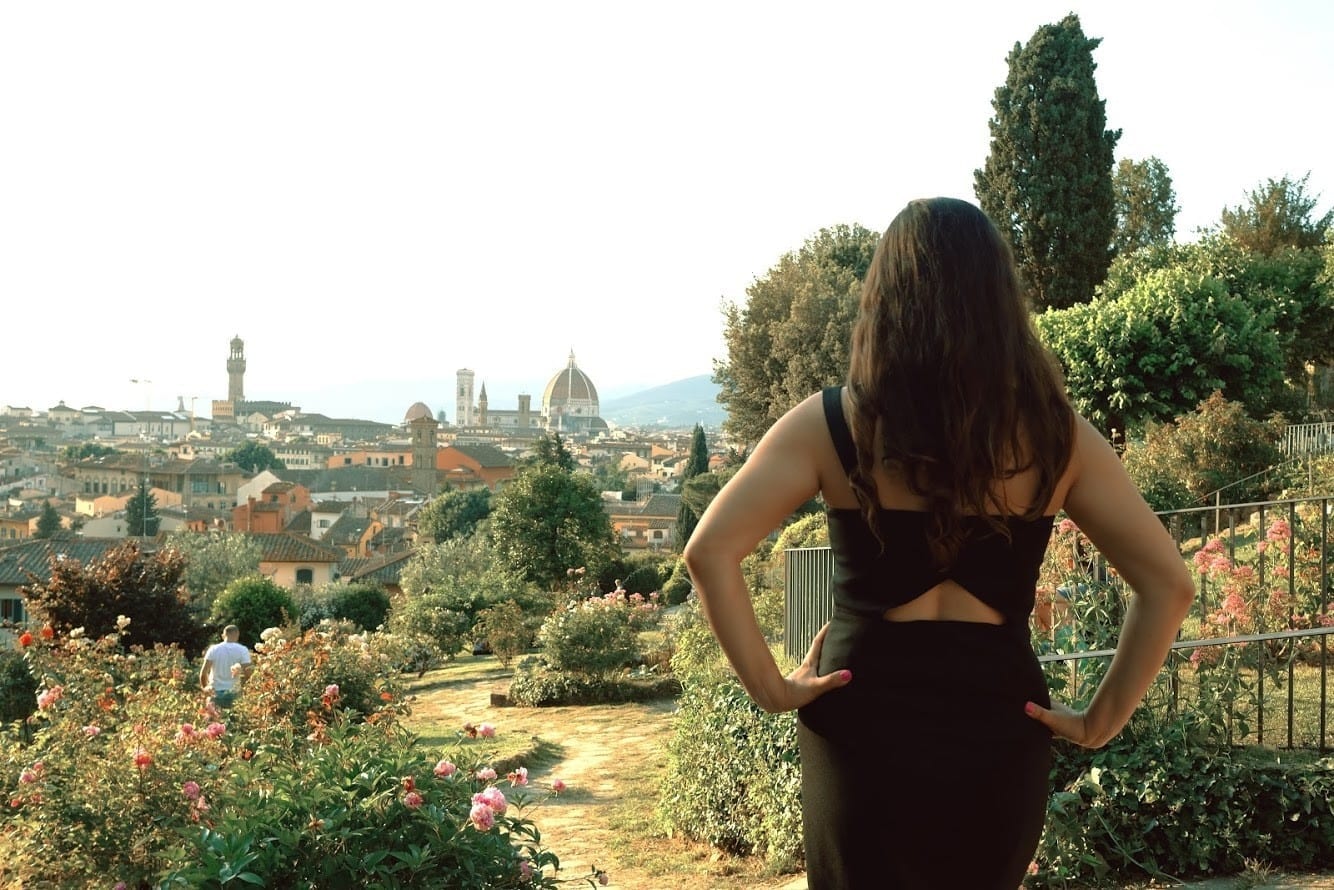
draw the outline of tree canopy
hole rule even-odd
[[[88,637],[95,639],[118,630],[117,619],[123,615],[131,620],[127,633],[131,642],[148,647],[158,643],[178,645],[191,652],[203,644],[204,632],[193,616],[180,584],[185,567],[184,556],[171,548],[145,554],[135,541],[127,541],[85,565],[74,559],[52,558],[49,581],[34,580],[20,589],[34,611],[59,632],[66,633],[81,626]]]
[[[1260,414],[1270,405],[1283,379],[1280,341],[1271,328],[1274,315],[1229,292],[1222,280],[1187,268],[1173,267],[1149,271],[1118,297],[1041,313],[1036,319],[1039,335],[1064,365],[1068,389],[1078,410],[1103,429],[1136,430],[1149,420],[1167,421],[1192,409],[1216,390]]]
[[[586,474],[569,472],[556,463],[543,463],[527,466],[495,497],[489,528],[489,536],[502,563],[517,575],[545,590],[554,590],[564,581],[567,569],[582,567],[595,576],[617,551],[610,520],[603,508],[600,493],[591,477]]]
[[[1286,175],[1277,180],[1271,178],[1246,194],[1246,202],[1221,211],[1221,229],[1245,249],[1268,255],[1286,248],[1320,248],[1334,223],[1334,209],[1317,218],[1313,216],[1320,197],[1306,193],[1310,172],[1296,180]]]
[[[418,532],[427,539],[439,543],[455,538],[465,538],[471,536],[481,522],[489,516],[491,511],[491,492],[485,488],[465,491],[449,491],[434,498],[419,511],[417,520]]]
[[[222,459],[226,462],[233,463],[250,473],[257,473],[267,470],[282,470],[286,469],[284,462],[279,459],[267,445],[253,441],[248,442],[226,453]]]
[[[1086,37],[1076,15],[1070,14],[1056,24],[1042,25],[1026,44],[1016,44],[1007,57],[1008,78],[994,93],[990,151],[983,167],[975,172],[975,191],[981,206],[1008,238],[1023,279],[1036,306],[1061,308],[1088,301],[1108,270],[1117,218],[1112,183],[1113,154],[1121,131],[1106,129],[1105,103],[1098,94],[1092,53],[1101,40]]]
[[[174,549],[184,555],[186,563],[182,581],[193,607],[199,615],[207,617],[217,596],[237,579],[258,574],[262,555],[261,547],[254,538],[244,534],[215,532],[204,534],[182,531],[168,535],[163,549]]]
[[[48,499],[43,504],[42,508],[33,537],[39,539],[49,538],[61,529],[61,518]]]
[[[729,411],[724,426],[731,436],[746,445],[754,444],[783,413],[806,397],[825,386],[842,383],[847,377],[852,325],[857,312],[861,287],[880,236],[858,225],[841,225],[821,230],[796,251],[783,255],[774,267],[748,287],[746,306],[724,306],[727,361],[716,363],[713,381],[720,385],[719,401]]]
[[[126,519],[129,534],[144,537],[154,537],[159,530],[160,518],[156,508],[156,497],[142,482],[139,491],[126,502]]]
[[[681,476],[681,485],[684,486],[696,477],[708,471],[708,453],[706,436],[702,425],[697,423],[692,432],[692,441],[688,459]],[[677,548],[683,550],[701,516],[683,496],[679,507],[675,530],[675,541]]]
[[[1116,227],[1113,243],[1114,253],[1118,256],[1151,246],[1171,243],[1175,233],[1175,218],[1179,209],[1169,172],[1165,164],[1155,156],[1138,162],[1123,158],[1116,166],[1112,178],[1116,215]]]

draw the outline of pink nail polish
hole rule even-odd
[[[1037,707],[1033,702],[1029,702],[1025,704],[1024,710],[1027,715],[1032,716],[1036,714]]]
[[[840,679],[845,682],[850,681],[851,677],[851,671],[846,669],[839,672]]]

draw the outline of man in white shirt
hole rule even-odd
[[[247,647],[239,643],[239,628],[235,625],[229,625],[224,629],[222,642],[211,645],[206,652],[200,673],[199,682],[202,689],[213,692],[216,704],[220,707],[228,707],[234,702],[239,685],[251,669],[251,657]]]

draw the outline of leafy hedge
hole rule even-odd
[[[655,675],[590,676],[552,669],[538,658],[530,656],[519,663],[508,690],[508,699],[511,704],[528,707],[604,704],[647,701],[673,697],[681,692],[681,684],[674,677]]]

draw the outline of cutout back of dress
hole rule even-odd
[[[938,569],[930,555],[927,534],[931,516],[927,511],[880,508],[877,517],[879,540],[858,508],[827,508],[833,565],[832,588],[834,604],[858,613],[878,615],[913,600],[946,581],[953,581],[977,599],[1004,615],[1007,624],[1026,634],[1028,614],[1032,611],[1040,566],[1051,535],[1053,515],[1030,520],[1014,516],[999,517],[1009,531],[1009,540],[980,516],[965,517],[966,538],[952,564]],[[841,386],[823,390],[824,413],[844,470],[850,475],[856,464],[856,450],[842,406]]]

